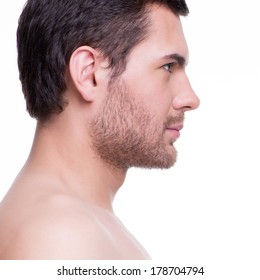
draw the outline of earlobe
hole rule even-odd
[[[74,51],[70,59],[69,68],[70,74],[75,87],[80,95],[84,100],[90,102],[94,100],[95,94],[96,81],[95,76],[95,67],[96,57],[95,50],[87,46],[82,46]]]

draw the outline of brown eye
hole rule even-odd
[[[176,63],[172,62],[174,63],[170,63],[163,65],[163,68],[167,71],[171,73],[173,72],[173,69]]]

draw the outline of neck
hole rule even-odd
[[[126,170],[120,170],[112,167],[105,163],[101,159],[92,148],[89,136],[84,135],[78,124],[67,123],[63,120],[60,126],[58,121],[54,123],[42,124],[38,123],[36,129],[35,136],[31,152],[26,165],[27,168],[30,168],[34,175],[38,173],[50,178],[54,178],[58,181],[62,191],[70,195],[78,197],[98,207],[104,208],[112,213],[112,203],[115,195],[123,183],[126,175]]]

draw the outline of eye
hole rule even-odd
[[[167,71],[171,73],[173,72],[174,68],[176,65],[176,64],[177,63],[173,62],[171,63],[170,63],[163,65],[163,68]]]

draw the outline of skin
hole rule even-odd
[[[152,5],[150,15],[152,24],[148,38],[135,47],[130,56],[126,70],[114,86],[109,86],[109,70],[105,67],[107,62],[101,57],[97,51],[87,46],[80,47],[72,55],[67,73],[68,87],[66,94],[68,105],[64,111],[46,123],[38,123],[31,152],[27,161],[0,206],[0,259],[149,259],[149,255],[133,236],[127,230],[114,214],[112,206],[114,197],[124,181],[128,168],[134,165],[142,165],[140,159],[132,157],[127,163],[123,156],[126,150],[120,154],[119,149],[111,149],[122,158],[120,163],[111,160],[111,155],[105,157],[103,152],[98,145],[98,136],[103,135],[102,128],[106,120],[101,113],[107,110],[106,104],[113,92],[121,93],[130,99],[137,115],[128,110],[124,116],[119,118],[117,113],[128,103],[117,104],[117,110],[112,112],[107,116],[109,120],[103,129],[109,133],[119,130],[118,135],[113,139],[117,146],[123,143],[124,129],[132,129],[137,126],[137,133],[149,145],[155,137],[161,147],[159,156],[151,154],[149,159],[149,149],[142,147],[151,167],[167,168],[173,165],[176,159],[176,152],[173,144],[178,137],[178,133],[172,126],[182,125],[185,112],[197,108],[200,102],[192,89],[185,73],[185,65],[169,54],[175,54],[188,60],[188,50],[179,18],[166,8]],[[146,115],[146,120],[139,127],[135,122],[144,118]],[[161,161],[165,156],[169,158],[163,167]],[[107,139],[103,136],[102,141],[110,147]],[[113,119],[116,124],[113,128],[110,124]]]

